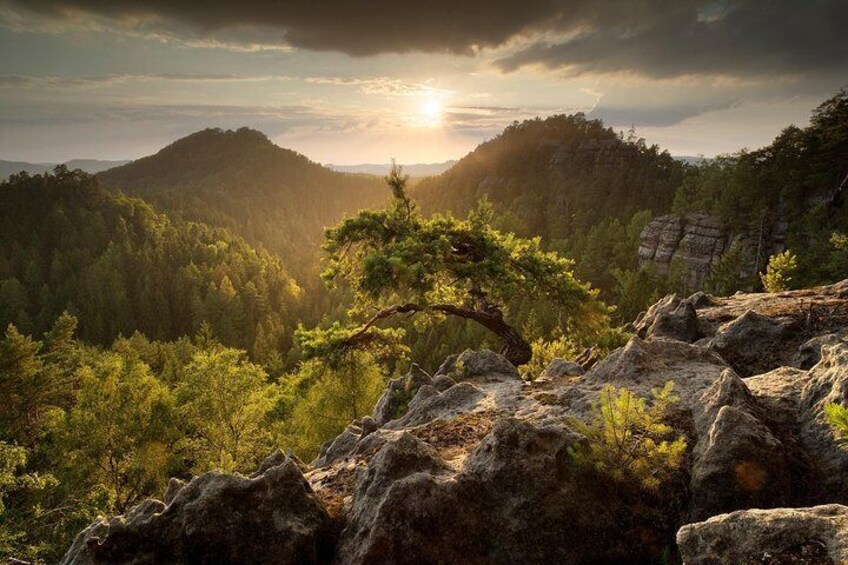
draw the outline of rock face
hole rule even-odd
[[[693,289],[702,287],[713,265],[729,245],[729,236],[721,224],[712,216],[702,213],[693,213],[682,217],[674,215],[661,216],[653,220],[645,227],[640,235],[640,243],[638,252],[640,265],[652,264],[662,273],[668,273],[673,261],[679,261],[686,270],[686,284]]]
[[[350,521],[342,536],[338,563],[503,563],[555,563],[575,564],[614,560],[645,561],[658,553],[646,534],[657,527],[647,515],[621,519],[621,504],[597,482],[594,486],[578,474],[567,450],[582,438],[559,427],[539,427],[512,419],[503,419],[469,455],[461,471],[452,470],[432,447],[406,433],[386,445],[358,475]],[[598,537],[612,542],[601,547],[596,541]]]
[[[756,274],[764,265],[770,255],[783,250],[787,225],[784,221],[770,222],[767,233],[759,235],[732,233],[714,216],[701,212],[693,212],[684,216],[668,215],[657,217],[646,226],[640,235],[638,254],[640,266],[653,265],[660,273],[667,274],[674,263],[683,269],[685,284],[692,290],[702,288],[713,267],[724,252],[734,246],[740,246],[744,259],[740,275],[747,276]]]
[[[848,487],[848,453],[838,445],[822,414],[825,404],[848,403],[848,281],[826,287],[776,294],[742,294],[722,299],[700,294],[687,298],[665,297],[635,324],[638,334],[587,370],[561,359],[547,367],[544,377],[525,383],[507,361],[492,351],[468,352],[448,358],[433,378],[417,366],[388,385],[372,416],[353,423],[328,443],[309,467],[278,450],[250,477],[210,474],[170,484],[164,502],[148,500],[121,517],[98,521],[79,536],[64,563],[438,563],[674,563],[679,554],[687,565],[722,563],[845,563],[848,529]],[[671,380],[679,399],[667,415],[667,423],[688,442],[684,465],[657,492],[622,484],[598,469],[581,465],[572,454],[589,440],[574,431],[574,421],[591,415],[601,390],[611,384],[645,397]]]
[[[739,511],[711,518],[707,521],[683,526],[677,536],[677,542],[685,565],[723,565],[731,563],[737,565],[784,564],[835,565],[848,562],[848,507],[834,504],[810,508]]]
[[[272,467],[255,479],[209,472],[197,477],[173,494],[168,504],[155,500],[147,500],[122,517],[97,521],[79,535],[63,561],[63,565],[83,565],[101,563],[157,564],[162,563],[215,563],[226,564],[259,563],[279,564],[328,562],[332,555],[333,533],[329,516],[294,461],[289,459],[280,465]]]
[[[558,378],[570,376],[580,376],[585,372],[583,368],[579,363],[559,358],[554,358],[545,369],[540,376],[544,378]]]

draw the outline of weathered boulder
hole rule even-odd
[[[311,462],[311,466],[317,468],[324,467],[344,458],[353,451],[362,435],[362,430],[349,426],[333,439],[326,442],[322,446],[316,459]]]
[[[403,415],[406,411],[410,402],[414,397],[421,386],[432,384],[432,378],[416,364],[413,363],[407,374],[391,381],[386,391],[376,405],[372,414],[373,418],[380,426]]]
[[[830,333],[814,337],[808,340],[799,346],[797,358],[794,365],[802,369],[810,369],[821,360],[823,346],[833,346],[842,343],[848,343],[848,332],[840,332],[838,333]]]
[[[681,299],[675,294],[667,296],[649,308],[645,315],[638,320],[635,326],[638,335],[645,339],[661,337],[675,339],[686,342],[695,342],[701,335],[698,323],[698,318],[694,305],[687,299]]]
[[[839,446],[824,416],[824,407],[831,403],[848,404],[848,344],[842,343],[836,345],[822,347],[822,360],[809,371],[809,378],[804,382],[798,399],[801,442],[815,464],[818,471],[818,483],[823,495],[832,496],[831,500],[848,500],[848,452]]]
[[[692,481],[692,517],[699,520],[716,514],[741,508],[781,506],[789,503],[791,494],[790,476],[785,446],[772,434],[771,430],[749,412],[726,404],[720,409],[709,431],[707,438],[702,438],[701,443],[706,442],[693,468]]]
[[[708,345],[709,348],[719,353],[736,371],[739,375],[745,377],[768,371],[779,365],[779,359],[785,352],[785,338],[792,329],[791,322],[761,314],[752,309],[737,318],[720,327]]]
[[[848,507],[833,504],[823,506],[793,509],[785,508],[762,510],[744,510],[712,517],[706,521],[682,526],[677,535],[677,543],[684,565],[790,565],[835,565],[848,563]]]
[[[580,376],[585,372],[582,366],[575,362],[555,357],[541,373],[540,377],[545,378],[559,378],[573,376]]]
[[[659,557],[674,528],[660,515],[647,510],[637,515],[623,511],[627,503],[602,477],[584,477],[569,455],[569,448],[583,440],[559,427],[538,427],[513,419],[503,419],[473,451],[460,471],[452,472],[431,449],[407,435],[385,445],[358,477],[349,523],[343,533],[338,555],[339,563],[351,564],[444,563],[491,564],[524,563],[587,563],[640,562]]]
[[[373,418],[369,416],[364,416],[361,421],[361,429],[360,440],[371,434],[379,429],[379,425]]]
[[[432,447],[408,433],[402,433],[395,440],[387,442],[371,460],[366,468],[359,468],[356,480],[356,488],[347,526],[342,533],[337,559],[339,563],[375,562],[384,546],[392,544],[392,537],[399,532],[381,527],[380,521],[387,510],[385,500],[404,490],[406,484],[415,485],[425,475],[432,479],[447,472],[447,467]],[[376,549],[377,555],[369,554]],[[407,503],[402,498],[400,504]],[[411,505],[417,501],[410,500]]]
[[[455,385],[440,393],[435,387],[429,386],[422,387],[414,399],[410,402],[408,411],[400,418],[385,425],[389,429],[398,429],[403,427],[419,425],[433,420],[437,418],[452,418],[469,411],[486,395],[476,386],[466,381]]]
[[[266,472],[270,468],[283,464],[286,460],[286,455],[278,448],[265,458],[255,472],[250,475],[250,478],[255,478],[260,476]],[[168,497],[166,492],[166,503]]]
[[[665,339],[644,340],[634,335],[626,345],[610,354],[583,377],[586,384],[598,388],[606,384],[625,387],[644,396],[650,393],[652,388],[662,388],[669,381],[673,381],[676,391],[681,397],[682,402],[686,407],[698,402],[697,397],[707,388],[714,383],[719,376],[729,366],[719,355],[707,349],[675,340]]]
[[[177,478],[170,478],[163,497],[163,500],[166,505],[170,503],[173,499],[179,492],[187,483],[187,482]]]
[[[703,291],[697,291],[690,296],[687,300],[691,303],[696,310],[702,308],[710,307],[716,304],[715,299],[712,295],[708,294]]]
[[[102,564],[215,563],[224,564],[261,563],[271,564],[326,563],[332,558],[333,532],[329,517],[295,462],[290,459],[253,479],[234,475],[207,473],[194,478],[177,492],[169,504],[154,500],[146,500],[123,516],[99,520],[81,533],[62,561],[63,565]]]
[[[483,350],[477,351],[467,350],[457,356],[453,355],[448,357],[438,370],[436,375],[447,375],[458,381],[475,377],[500,374],[520,378],[517,368],[501,355],[489,350]]]
[[[439,392],[443,392],[456,384],[456,381],[452,378],[446,375],[436,375],[433,379],[433,385]]]

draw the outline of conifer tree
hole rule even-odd
[[[509,321],[505,305],[516,295],[543,301],[561,311],[566,325],[591,323],[605,316],[606,310],[596,297],[596,293],[573,276],[571,261],[552,252],[542,251],[539,239],[523,239],[491,228],[492,208],[483,204],[464,220],[446,216],[423,217],[406,191],[407,180],[395,166],[386,180],[393,196],[393,202],[383,210],[365,210],[326,232],[324,247],[326,268],[321,276],[331,285],[345,284],[351,286],[355,299],[354,316],[361,319],[361,323],[344,326],[337,324],[326,330],[301,331],[301,339],[308,354],[336,356],[351,349],[389,346],[398,342],[402,332],[377,326],[380,322],[398,316],[420,314],[431,319],[453,316],[474,321],[496,335],[501,340],[501,352],[516,366],[526,364],[533,353],[526,339]]]

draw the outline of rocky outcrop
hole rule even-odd
[[[383,396],[379,400],[373,412],[372,416],[378,425],[382,425],[406,412],[409,403],[423,385],[432,385],[432,378],[416,364],[413,364],[409,371],[405,376],[392,380]]]
[[[734,233],[728,229],[714,216],[701,212],[694,212],[682,216],[670,214],[654,218],[640,233],[638,256],[640,266],[653,266],[659,273],[668,274],[673,265],[682,270],[685,285],[692,290],[702,289],[714,266],[725,251],[737,246],[741,252],[740,277],[751,277],[763,268],[769,256],[784,249],[787,224],[778,218],[765,224],[758,234]]]
[[[558,378],[570,376],[579,376],[584,374],[585,370],[579,363],[559,358],[554,358],[543,371],[540,376],[542,378]]]
[[[589,163],[593,168],[601,170],[615,170],[624,167],[633,158],[633,151],[632,147],[624,143],[619,139],[604,139],[590,138],[576,143],[558,144],[551,155],[548,168],[553,172],[566,177],[571,173],[573,168],[579,168]]]
[[[623,517],[623,503],[602,480],[593,482],[581,476],[570,458],[569,449],[582,439],[559,426],[540,427],[513,419],[502,419],[471,453],[460,471],[453,471],[430,446],[405,433],[386,445],[358,475],[350,520],[343,534],[338,557],[339,563],[467,563],[471,564],[633,562],[645,561],[660,554],[649,533],[661,539],[663,531],[656,532],[661,516],[647,514]],[[606,544],[597,543],[598,539],[608,540]],[[666,521],[665,530],[673,526]]]
[[[293,459],[286,459],[282,464],[272,467],[254,479],[217,473],[209,473],[196,477],[180,488],[170,488],[169,503],[149,499],[122,516],[95,522],[79,535],[63,561],[62,565],[86,565],[100,563],[156,564],[161,563],[213,563],[228,564],[257,563],[281,564],[330,562],[334,542],[330,517]]]
[[[685,526],[678,532],[677,541],[685,565],[785,565],[837,565],[848,563],[848,507],[834,504],[810,508],[739,511],[714,517],[706,521]]]
[[[705,345],[716,351],[744,376],[765,372],[780,363],[775,360],[784,353],[783,348],[789,336],[797,335],[791,319],[775,318],[749,310],[739,317],[721,326]]]
[[[675,293],[664,298],[650,307],[648,311],[639,317],[634,324],[638,335],[644,338],[665,337],[687,342],[694,342],[701,336],[695,304],[691,299],[680,299]]]
[[[841,563],[846,559],[842,545],[848,534],[844,504],[848,502],[848,453],[836,442],[822,414],[826,403],[848,403],[848,345],[842,337],[848,324],[848,281],[827,287],[776,294],[745,294],[721,299],[700,294],[684,299],[674,296],[659,301],[636,325],[637,335],[584,372],[582,366],[558,359],[535,381],[523,381],[505,359],[490,351],[466,352],[448,359],[433,378],[417,366],[388,385],[372,416],[354,422],[323,447],[318,458],[308,467],[281,451],[274,452],[250,478],[212,473],[170,485],[164,502],[149,499],[122,517],[97,522],[79,536],[65,563],[314,563],[328,560],[342,564],[390,563],[652,563],[675,559],[678,547],[685,563]],[[645,398],[671,380],[678,399],[666,415],[668,425],[688,443],[682,467],[656,492],[621,483],[598,469],[580,464],[572,454],[587,445],[574,422],[592,415],[603,387],[614,384]]]
[[[505,375],[519,378],[519,374],[515,366],[500,355],[489,350],[475,351],[467,350],[461,354],[449,356],[438,369],[436,375],[447,375],[453,377],[456,381],[480,376],[496,374]]]
[[[709,274],[712,266],[718,259],[730,243],[729,235],[717,219],[705,213],[693,213],[682,217],[675,215],[660,216],[649,223],[641,233],[638,253],[640,265],[653,265],[660,273],[667,274],[673,262],[679,262],[685,270],[687,286],[692,289],[701,288]]]

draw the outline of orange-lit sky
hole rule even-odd
[[[841,0],[730,0],[709,2],[690,0],[586,0],[348,1],[277,2],[260,0],[194,2],[190,0],[0,0],[0,160],[61,161],[72,158],[123,159],[150,154],[176,138],[206,127],[255,127],[279,143],[322,163],[386,162],[393,157],[406,164],[456,159],[515,120],[581,110],[620,130],[635,125],[638,134],[678,155],[712,155],[765,144],[788,123],[805,124],[812,108],[848,82],[848,3]]]

